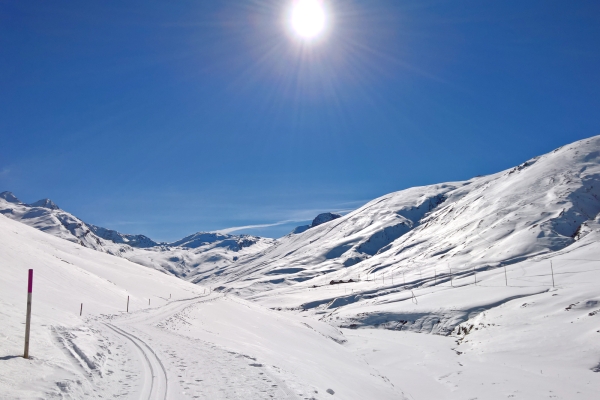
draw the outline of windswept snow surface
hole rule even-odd
[[[0,347],[0,398],[124,398],[161,399],[330,398],[329,390],[339,398],[356,399],[374,398],[389,399],[403,398],[402,392],[343,345],[345,339],[342,333],[328,324],[304,317],[276,312],[238,298],[217,293],[209,293],[207,289],[114,256],[92,250],[38,231],[25,225],[0,216],[0,257],[2,269],[0,284],[0,316],[2,323]],[[27,268],[34,268],[32,333],[29,360],[22,359]],[[130,313],[125,313],[128,295]],[[83,302],[83,317],[78,316]]]

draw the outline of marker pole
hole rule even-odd
[[[24,354],[24,358],[29,359],[29,352],[30,330],[31,313],[32,301],[32,295],[33,273],[33,269],[29,269],[28,274],[28,290],[27,305],[26,326],[25,337]]]
[[[129,311],[128,312],[129,307],[129,295],[127,298],[127,314]]]
[[[552,261],[551,259],[550,263],[552,275],[552,283],[554,289],[555,286],[554,277],[553,268]]]
[[[82,304],[81,302],[80,311],[80,317],[82,314],[83,302]]]

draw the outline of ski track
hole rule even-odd
[[[223,295],[208,295],[175,301],[159,309],[147,310],[127,315],[109,317],[110,321],[102,323],[120,336],[126,338],[137,348],[143,369],[140,373],[142,381],[142,387],[139,399],[153,400],[174,398],[185,399],[314,399],[307,387],[299,384],[284,371],[275,366],[268,366],[251,356],[199,339],[188,336],[179,331],[182,326],[188,324],[186,311],[202,303],[216,301]],[[158,358],[157,353],[163,355],[164,363]]]
[[[121,329],[110,323],[105,323],[106,326],[117,334],[129,340],[139,351],[143,356],[145,363],[142,361],[144,368],[142,374],[144,382],[140,398],[151,400],[167,400],[168,388],[168,376],[165,368],[162,362],[158,357],[153,349],[145,342],[138,337]],[[150,379],[150,385],[148,385],[148,379]]]

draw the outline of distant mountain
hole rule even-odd
[[[0,199],[4,199],[6,202],[16,204],[22,204],[22,203],[13,193],[6,191],[1,193],[0,194]]]
[[[326,212],[318,215],[314,219],[310,225],[305,225],[296,227],[292,232],[292,234],[297,234],[302,233],[311,228],[313,228],[322,224],[333,220],[342,217],[342,215],[330,212]]]
[[[145,248],[157,246],[160,244],[156,242],[144,235],[139,235],[123,234],[116,231],[104,228],[89,224],[87,224],[91,231],[95,233],[99,237],[106,240],[119,244],[126,244],[132,247],[139,248]]]
[[[28,205],[31,207],[39,207],[46,208],[52,210],[59,210],[59,208],[54,202],[49,199],[43,199],[31,204]]]
[[[213,274],[213,270],[220,271],[236,261],[241,257],[262,250],[276,242],[272,239],[267,239],[249,235],[227,235],[215,233],[198,232],[173,243],[159,243],[143,235],[124,234],[113,230],[88,224],[60,208],[49,199],[43,199],[31,204],[25,204],[10,192],[2,192],[0,196],[0,213],[8,217],[53,235],[89,248],[126,258],[137,263],[180,277],[194,277],[201,275],[196,279],[203,279]]]
[[[4,192],[0,194],[0,213],[10,218],[21,222],[45,232],[69,241],[74,242],[86,247],[112,254],[118,254],[122,251],[111,242],[107,242],[93,233],[87,224],[69,213],[62,210],[53,202],[48,199],[40,200],[31,204],[26,204],[20,201],[15,195],[10,192]]]

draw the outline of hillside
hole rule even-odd
[[[292,234],[278,240],[276,244],[233,265],[226,274],[216,280],[223,288],[246,296],[283,286],[301,285],[305,287],[328,284],[331,280],[364,279],[376,276],[414,277],[416,273],[448,279],[450,275],[471,275],[563,249],[579,240],[586,221],[593,221],[600,211],[600,137],[593,137],[561,148],[502,172],[465,181],[411,188],[381,197],[342,217],[297,234]]]
[[[382,399],[403,398],[402,392],[380,377],[359,357],[340,345],[346,340],[341,332],[325,323],[291,315],[283,315],[237,298],[222,295],[146,267],[45,234],[25,225],[0,216],[0,254],[2,277],[0,281],[0,316],[2,323],[0,346],[0,399],[72,398],[76,399],[123,398],[165,399],[266,398],[331,398],[328,390],[346,399],[363,399],[372,395]],[[29,360],[22,359],[27,285],[27,271],[34,268],[32,331]]]

